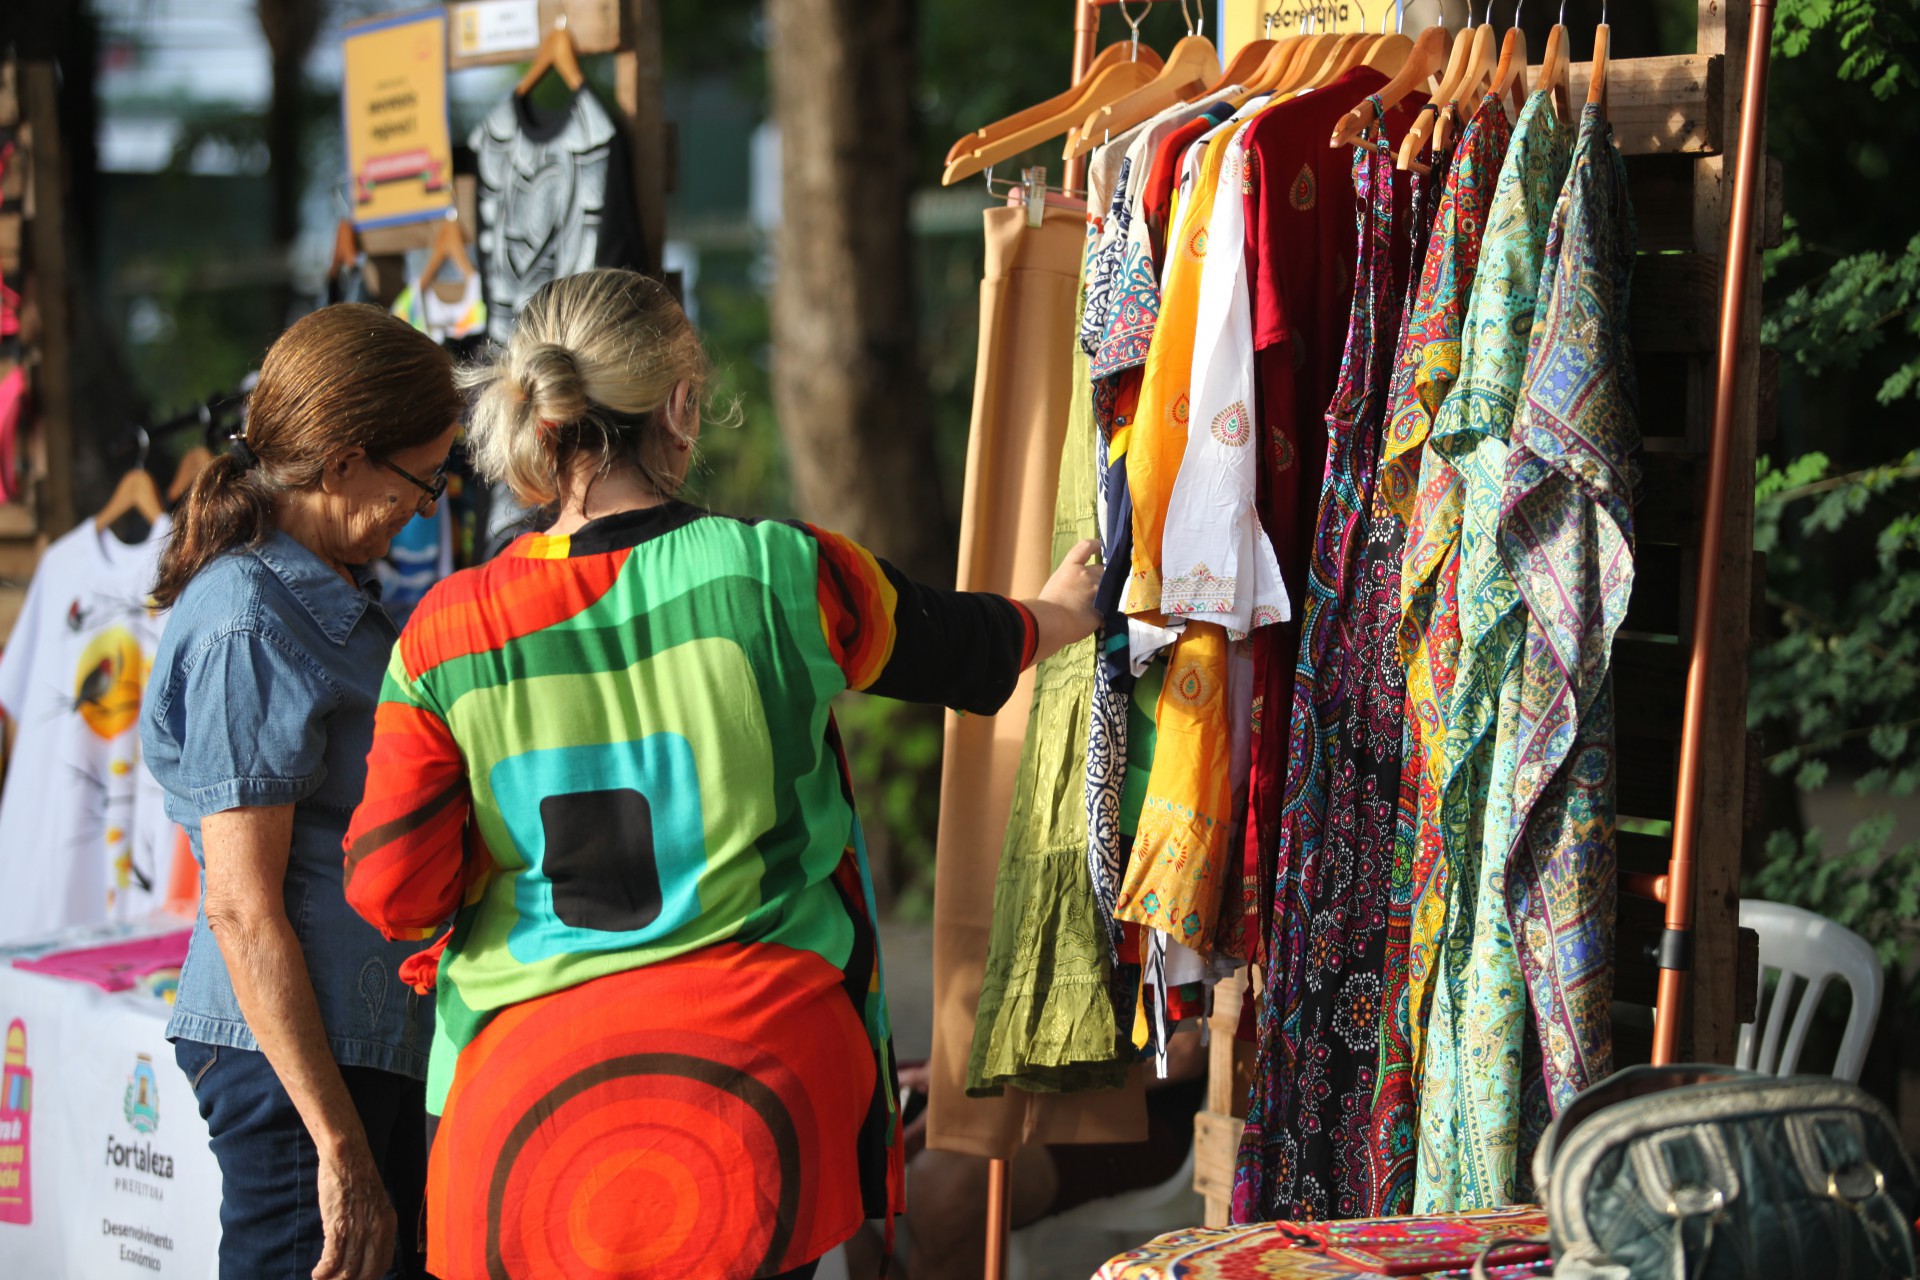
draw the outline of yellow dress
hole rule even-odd
[[[1228,861],[1231,800],[1231,720],[1228,696],[1228,636],[1219,624],[1190,621],[1171,650],[1158,706],[1156,749],[1132,854],[1116,905],[1115,918],[1159,929],[1196,951],[1209,951]],[[1207,232],[1221,168],[1233,132],[1244,124],[1223,128],[1212,135],[1192,188],[1180,193],[1173,213],[1159,319],[1147,358],[1127,459],[1127,477],[1134,504],[1133,564],[1123,609],[1160,622],[1160,552],[1170,498],[1186,445],[1188,408],[1201,277],[1208,248]],[[1242,252],[1236,243],[1222,251]]]

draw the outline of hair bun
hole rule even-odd
[[[513,380],[539,420],[558,424],[575,422],[586,413],[588,406],[586,383],[573,352],[563,346],[552,343],[532,344],[521,353]]]

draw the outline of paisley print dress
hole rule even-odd
[[[1507,891],[1509,917],[1541,1049],[1547,1103],[1554,1112],[1612,1070],[1610,1023],[1616,888],[1614,714],[1610,653],[1630,596],[1634,574],[1632,505],[1640,440],[1627,310],[1636,245],[1623,161],[1597,105],[1582,113],[1568,178],[1549,235],[1546,257],[1552,285],[1532,342],[1501,500],[1498,546],[1530,614],[1521,662]]]
[[[1386,513],[1382,552],[1400,559],[1380,566],[1379,577],[1395,589],[1393,631],[1381,669],[1404,670],[1405,705],[1394,833],[1393,882],[1383,975],[1384,989],[1380,1061],[1370,1140],[1372,1166],[1370,1216],[1404,1213],[1413,1202],[1415,1078],[1414,1034],[1425,1005],[1416,998],[1411,965],[1417,922],[1412,914],[1413,886],[1430,876],[1438,851],[1436,788],[1432,785],[1433,749],[1442,726],[1441,700],[1450,686],[1458,634],[1452,587],[1457,564],[1446,528],[1458,519],[1458,478],[1450,466],[1425,450],[1433,419],[1460,370],[1461,331],[1479,261],[1487,210],[1511,133],[1500,99],[1488,94],[1459,138],[1445,174],[1405,339],[1383,447],[1376,503]]]
[[[1358,1216],[1366,1211],[1365,1154],[1381,1014],[1379,939],[1385,926],[1389,839],[1367,844],[1363,829],[1392,829],[1393,797],[1382,789],[1397,783],[1401,690],[1355,685],[1397,615],[1397,593],[1365,575],[1386,560],[1373,545],[1381,523],[1374,519],[1373,493],[1388,371],[1402,309],[1394,268],[1394,172],[1384,137],[1355,149],[1354,178],[1359,208],[1359,266],[1341,378],[1327,413],[1329,444],[1313,558],[1308,577],[1290,731],[1288,776],[1277,859],[1275,912],[1267,946],[1269,978],[1260,1016],[1254,1089],[1238,1158],[1232,1211],[1235,1222]]]
[[[1494,194],[1473,299],[1466,316],[1459,380],[1435,419],[1427,449],[1429,461],[1443,460],[1459,478],[1458,579],[1459,658],[1446,713],[1444,745],[1428,766],[1439,765],[1442,860],[1452,878],[1436,888],[1447,923],[1445,945],[1434,953],[1435,978],[1421,1082],[1418,1208],[1421,1212],[1506,1203],[1515,1193],[1525,995],[1506,913],[1504,856],[1511,803],[1511,775],[1495,779],[1490,770],[1502,708],[1501,691],[1518,669],[1527,616],[1497,548],[1496,529],[1511,429],[1535,317],[1548,226],[1569,165],[1569,130],[1558,122],[1546,91],[1537,91],[1524,106]]]

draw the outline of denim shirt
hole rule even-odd
[[[294,539],[277,532],[263,544],[222,555],[195,577],[176,602],[155,656],[140,720],[146,763],[165,791],[167,814],[188,832],[195,857],[204,870],[201,819],[233,808],[294,805],[293,835],[284,891],[287,916],[301,945],[331,1050],[341,1065],[376,1068],[425,1079],[433,1008],[398,977],[400,964],[422,944],[389,942],[348,907],[342,889],[344,835],[363,792],[378,695],[397,631],[379,602],[372,573],[360,574],[358,591]],[[203,896],[167,1033],[172,1038],[246,1049],[259,1048],[241,1012],[222,954],[208,927]]]

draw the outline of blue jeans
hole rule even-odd
[[[211,1147],[222,1173],[220,1280],[309,1280],[325,1246],[317,1189],[318,1156],[307,1129],[263,1053],[184,1040],[176,1041],[176,1061],[186,1074],[211,1133]],[[340,1068],[399,1220],[392,1280],[413,1280],[426,1274],[420,1246],[427,1149],[423,1083],[395,1073],[364,1067]]]

